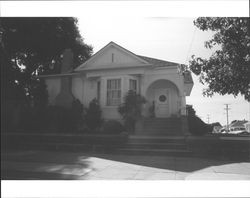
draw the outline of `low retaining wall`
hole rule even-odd
[[[187,136],[186,138],[186,142],[189,150],[193,152],[195,157],[196,156],[201,157],[206,157],[232,159],[240,159],[249,160],[250,162],[250,137],[248,136],[237,137],[213,136],[205,136],[201,137],[193,136]]]
[[[103,150],[110,150],[114,149],[123,145],[127,142],[128,137],[127,133],[123,133],[119,135],[99,134],[44,134],[38,133],[40,134],[20,133],[8,133],[2,134],[1,149],[36,149],[49,150],[53,149],[58,150],[75,150],[86,151],[98,149]]]

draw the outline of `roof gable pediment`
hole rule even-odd
[[[122,47],[113,42],[110,42],[109,44],[104,47],[95,54],[87,61],[75,69],[75,71],[90,70],[100,69],[113,68],[120,68],[138,66],[151,65],[150,63]]]

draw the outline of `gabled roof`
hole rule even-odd
[[[64,73],[43,75],[39,75],[38,77],[52,77],[70,75],[77,75],[81,71],[97,70],[104,69],[120,69],[124,68],[145,67],[166,67],[177,66],[181,65],[181,64],[158,59],[139,55],[137,55],[112,41],[106,45],[93,55],[86,61],[75,69]],[[93,65],[91,65],[91,61],[104,52],[107,48],[111,47],[111,46],[115,47],[133,59],[137,62],[136,65],[132,63],[120,63],[118,64],[114,62],[115,63],[109,63],[105,65],[105,64],[99,66]],[[185,76],[184,74],[185,83],[193,83],[191,74],[186,74]]]
[[[240,127],[245,126],[243,125],[249,121],[243,120],[238,120],[234,122],[229,125],[231,127]]]
[[[181,64],[177,63],[171,62],[163,60],[153,58],[144,56],[136,55],[139,57],[143,59],[149,63],[155,66],[161,66],[159,67],[164,66],[178,66]]]
[[[141,65],[150,65],[150,63],[149,63],[145,60],[136,55],[130,51],[124,48],[112,41],[109,43],[97,52],[92,56],[85,62],[75,69],[75,71],[87,70],[91,70],[90,66],[88,69],[88,64],[99,55],[103,53],[106,49],[112,46],[113,46],[126,53],[127,54],[128,54],[136,59],[141,62]],[[115,67],[113,66],[111,66],[111,68]],[[104,69],[102,68],[104,67],[100,68],[100,69]],[[110,65],[108,65],[109,66],[110,68]],[[94,68],[97,69],[99,68]]]
[[[126,49],[112,41],[109,43],[97,52],[88,60],[84,63],[75,69],[75,71],[83,71],[90,70],[105,69],[124,68],[126,68],[136,66],[142,67],[145,66],[147,67],[150,66],[160,67],[177,66],[181,64],[177,63],[176,63],[158,59],[144,56],[134,54],[134,53]],[[136,65],[125,64],[121,64],[119,65],[114,63],[114,64],[103,65],[98,67],[98,66],[92,67],[88,65],[94,59],[99,55],[103,53],[108,47],[113,46],[117,48],[122,51],[131,56],[140,62],[140,64]]]

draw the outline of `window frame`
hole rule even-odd
[[[122,79],[120,78],[108,78],[106,81],[107,85],[106,83],[106,106],[109,107],[115,107],[120,105],[121,104],[122,96]],[[112,85],[112,81],[114,81],[117,80],[118,82],[118,88],[116,88],[116,85]],[[119,94],[119,97],[113,97],[112,99],[112,95],[115,95],[115,92],[118,96]],[[113,104],[112,100],[117,100],[118,102],[116,103],[115,101]],[[110,83],[110,89],[109,86],[109,81]],[[113,89],[112,86],[115,86]],[[110,94],[111,92],[111,96],[110,98]]]
[[[137,79],[129,78],[129,92],[131,90],[136,92],[134,93],[138,93],[138,84]],[[131,89],[131,82],[135,82],[135,89]]]
[[[101,101],[101,82],[99,79],[97,82],[97,99],[100,104]]]

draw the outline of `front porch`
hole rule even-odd
[[[147,83],[146,89],[143,94],[146,97],[147,101],[143,108],[142,113],[143,116],[149,118],[149,117],[162,118],[179,118],[186,115],[186,105],[185,96],[181,88],[178,84],[173,82],[169,79],[165,79],[159,78],[161,79],[154,79],[150,82]]]
[[[142,136],[187,136],[189,133],[187,118],[186,116],[180,116],[180,117],[160,118],[149,118],[143,117],[136,122],[135,131],[135,135]]]

